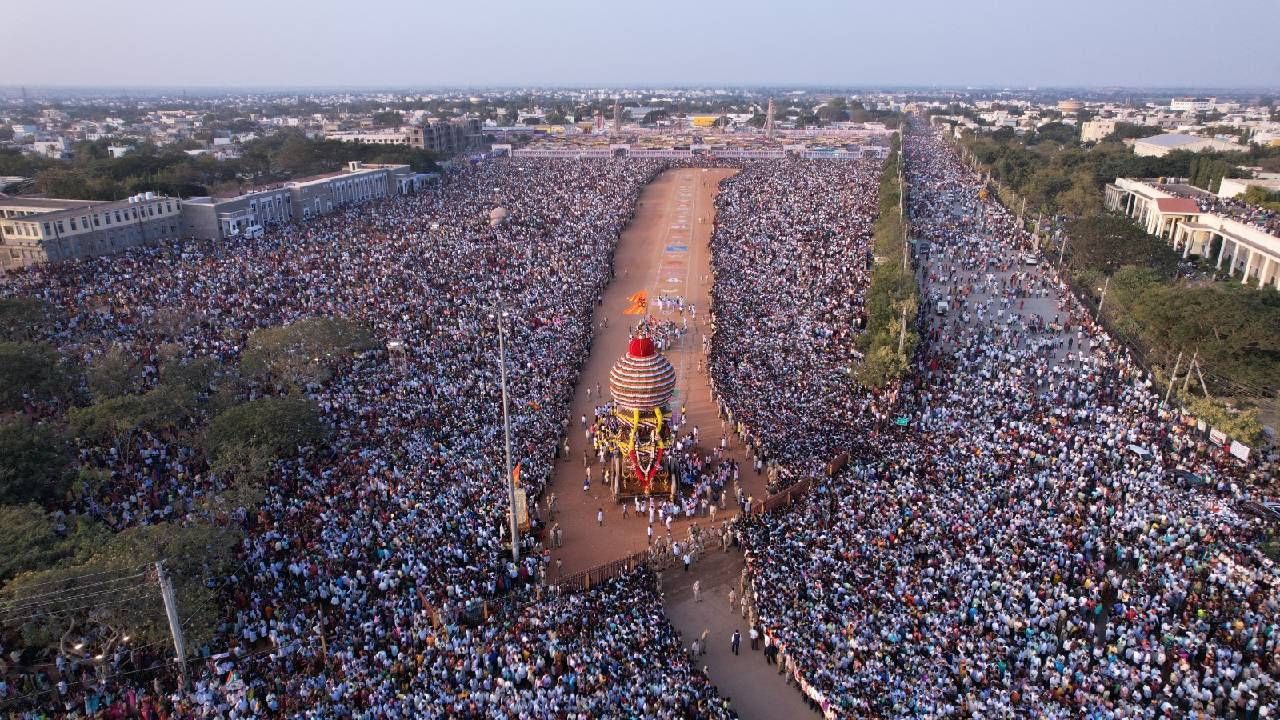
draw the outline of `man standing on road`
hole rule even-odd
[[[731,637],[731,650],[734,655],[738,655],[740,646],[741,636],[739,631],[735,629],[734,633]]]
[[[759,650],[759,632],[754,625],[749,628],[749,635],[751,643],[751,649],[754,651]]]
[[[598,526],[601,527],[603,526],[603,522],[604,516],[603,508],[598,508],[597,517]]]
[[[693,595],[696,602],[701,602],[701,589],[700,580],[695,580],[692,587]]]

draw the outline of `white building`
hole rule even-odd
[[[406,129],[396,128],[387,130],[355,131],[340,131],[325,134],[325,139],[362,144],[389,145],[411,145],[411,133]]]
[[[1244,194],[1252,186],[1262,187],[1269,192],[1280,192],[1280,179],[1272,178],[1255,179],[1251,178],[1227,178],[1223,177],[1217,195],[1223,198],[1232,198]]]
[[[1216,98],[1210,97],[1182,97],[1171,99],[1170,105],[1170,109],[1174,111],[1185,112],[1206,112],[1214,109],[1216,102]]]
[[[1133,146],[1134,154],[1141,156],[1163,157],[1171,152],[1180,150],[1194,152],[1238,152],[1246,150],[1245,146],[1212,138],[1207,138],[1191,135],[1172,133],[1166,133],[1136,140]]]
[[[70,157],[71,146],[69,141],[65,138],[58,138],[53,140],[37,141],[33,143],[33,148],[34,152],[45,157],[56,159],[64,159]]]
[[[1242,284],[1256,283],[1259,288],[1270,286],[1280,291],[1280,239],[1260,228],[1217,214],[1201,212],[1197,203],[1189,198],[1177,197],[1145,181],[1119,178],[1105,187],[1105,204],[1108,209],[1124,213],[1139,222],[1149,233],[1168,240],[1175,250],[1181,251],[1184,258],[1194,255],[1216,263],[1217,269],[1225,269],[1230,277],[1239,274]]]

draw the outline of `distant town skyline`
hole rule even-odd
[[[860,5],[825,2],[714,1],[685,4],[664,0],[618,9],[595,1],[454,3],[421,5],[403,0],[374,0],[354,6],[321,0],[300,10],[292,5],[231,0],[207,7],[185,4],[122,17],[117,6],[80,0],[20,5],[5,10],[11,31],[0,46],[0,85],[93,88],[134,87],[281,89],[560,86],[711,86],[1090,87],[1267,89],[1280,87],[1280,53],[1275,51],[1274,28],[1280,25],[1280,4],[1269,0],[1224,0],[1212,6],[1181,0],[1151,4],[1084,0],[1055,10],[984,0],[961,3],[928,0]]]

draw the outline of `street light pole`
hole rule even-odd
[[[1104,283],[1104,286],[1101,290],[1101,295],[1095,319],[1095,324],[1099,322],[1109,287],[1109,277],[1107,277]]]
[[[505,333],[502,322],[506,314],[500,310],[501,306],[499,298],[499,312],[495,313],[498,329],[501,396],[505,449],[506,480],[509,503],[509,518],[513,561],[519,562],[519,532],[516,511],[516,490],[514,482],[511,452],[511,442],[509,420],[506,365],[505,350]]]

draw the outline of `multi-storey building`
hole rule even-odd
[[[96,201],[0,196],[0,268],[8,270],[51,260],[57,260],[113,253],[129,247],[178,239],[181,233],[181,208],[178,199],[146,192],[120,201]]]
[[[413,172],[408,165],[371,165],[355,161],[342,171],[315,176],[232,194],[190,198],[182,202],[182,216],[184,233],[195,237],[218,240],[245,234],[255,233],[267,225],[298,221],[329,213],[340,207],[395,195],[416,192],[429,179],[428,175]]]

